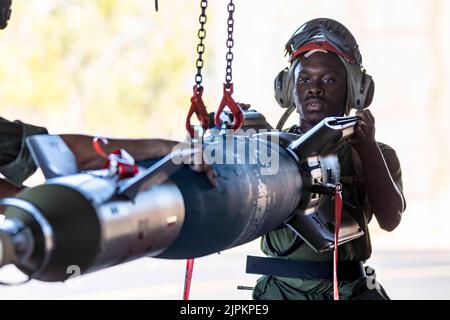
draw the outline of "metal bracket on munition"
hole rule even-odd
[[[300,159],[303,160],[312,155],[326,155],[335,152],[343,141],[343,139],[351,135],[354,131],[354,127],[360,118],[357,117],[327,117],[311,129],[289,145],[289,149],[295,152]]]
[[[354,127],[359,119],[358,117],[330,117],[324,119],[317,125],[298,139],[290,143],[288,148],[299,157],[300,169],[302,171],[303,183],[302,202],[293,215],[285,225],[317,252],[321,252],[333,249],[334,245],[334,200],[335,187],[340,181],[340,166],[337,156],[331,154],[337,152],[346,137],[350,136],[354,131]],[[339,245],[360,237],[364,234],[356,220],[344,208],[339,235]]]

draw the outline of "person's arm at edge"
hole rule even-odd
[[[19,187],[7,181],[6,179],[0,178],[0,198],[8,197],[13,196],[19,192],[23,189],[23,186]],[[0,213],[3,211],[0,207]]]
[[[162,157],[170,153],[172,150],[179,142],[175,141],[160,139],[108,139],[108,144],[103,146],[106,153],[110,153],[115,149],[124,149],[134,157],[136,161],[146,160],[156,158]],[[88,135],[68,134],[60,134],[62,138],[75,155],[78,164],[81,170],[86,170],[99,169],[103,167],[105,159],[96,153],[92,144],[93,137]]]

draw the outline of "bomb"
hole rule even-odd
[[[288,225],[298,215],[312,219],[315,206],[331,197],[321,190],[329,188],[339,181],[338,159],[332,152],[345,136],[349,135],[357,120],[353,117],[341,118],[327,118],[303,136],[279,132],[273,132],[248,135],[218,132],[205,137],[201,150],[215,150],[215,156],[221,149],[221,158],[233,160],[211,165],[217,174],[217,186],[213,187],[204,175],[193,171],[180,160],[195,155],[199,148],[181,148],[143,168],[133,177],[121,178],[107,169],[83,172],[78,172],[74,156],[59,136],[32,136],[27,142],[37,164],[42,168],[47,179],[44,184],[25,190],[14,197],[0,200],[0,205],[6,206],[4,223],[0,227],[0,266],[13,263],[30,278],[46,281],[63,281],[68,278],[67,267],[75,265],[84,274],[146,256],[167,259],[183,259],[203,256],[245,244],[277,228]],[[295,231],[312,245],[315,237],[325,243],[330,232],[320,231],[329,221],[318,215],[319,225],[316,232],[305,232],[300,225]],[[362,234],[355,231],[355,222],[348,216],[346,231],[339,235],[346,242]],[[267,163],[249,160],[258,158],[262,152],[277,158],[277,169],[273,172],[267,169]],[[241,145],[247,156],[229,147],[229,142]]]

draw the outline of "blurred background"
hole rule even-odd
[[[376,81],[376,93],[371,109],[376,118],[377,139],[394,147],[401,161],[407,208],[400,226],[392,233],[381,231],[374,219],[371,225],[374,254],[368,263],[377,270],[377,277],[393,299],[450,299],[450,215],[447,202],[450,195],[450,133],[448,129],[450,85],[450,39],[450,2],[445,0],[338,0],[281,0],[236,0],[233,73],[234,97],[237,101],[249,103],[275,125],[282,113],[273,97],[273,78],[286,64],[284,44],[301,23],[316,17],[328,17],[340,21],[352,31],[360,45],[364,66]],[[13,0],[13,14],[8,28],[0,33],[0,116],[47,127],[51,133],[82,133],[115,137],[156,137],[183,139],[185,135],[184,123],[194,82],[198,23],[200,1],[159,0],[159,12],[155,12],[154,2],[149,0],[41,0],[37,1]],[[185,261],[167,261],[145,258],[64,283],[48,284],[34,281],[19,287],[0,287],[0,299],[180,299],[182,295]],[[253,286],[258,276],[245,275],[245,255],[260,255],[258,240],[244,246],[196,260],[191,295],[191,299],[251,299],[251,291],[237,291],[236,285]],[[205,62],[203,74],[204,99],[209,110],[214,111],[220,102],[225,71],[227,0],[209,1],[208,12]],[[13,269],[0,270],[0,279],[21,278]],[[44,181],[39,171],[26,183],[30,186]],[[292,115],[290,123],[297,121],[297,115]]]

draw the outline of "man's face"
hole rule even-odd
[[[347,90],[346,70],[343,64],[335,54],[322,52],[316,52],[307,58],[302,56],[295,69],[295,87],[294,91],[296,107],[300,115],[301,128],[308,130],[319,122],[324,118],[330,116],[341,116],[344,112]]]

